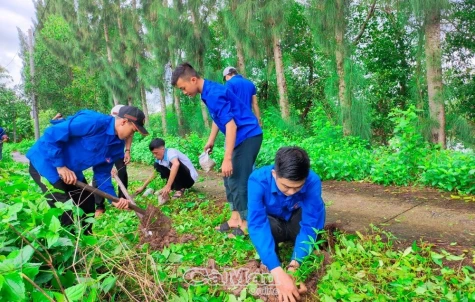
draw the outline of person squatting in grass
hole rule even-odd
[[[179,198],[183,196],[185,191],[193,186],[198,177],[198,173],[191,162],[189,158],[178,150],[173,148],[166,148],[164,139],[156,138],[150,142],[149,148],[155,159],[154,166],[155,170],[152,175],[148,178],[142,186],[136,190],[136,194],[140,194],[156,176],[157,172],[159,173],[162,179],[166,179],[167,181],[166,185],[160,190],[160,194],[164,203],[169,199],[169,194],[171,190],[175,190],[174,198]]]
[[[4,128],[0,127],[0,159],[1,161],[3,157],[2,155],[3,143],[7,141],[9,139]]]
[[[289,241],[295,243],[290,263],[287,268],[290,272],[295,271],[300,265],[303,258],[311,253],[313,246],[305,242],[315,241],[317,235],[315,230],[323,230],[326,216],[325,206],[321,196],[322,191],[320,178],[310,168],[310,161],[306,151],[298,147],[282,147],[276,153],[274,165],[266,166],[256,170],[252,173],[249,179],[248,223],[249,235],[262,261],[267,267],[273,276],[279,296],[279,301],[294,301],[299,298],[299,291],[292,276],[281,267],[281,263],[278,253],[278,243]]]
[[[260,115],[260,111],[258,103],[256,86],[249,80],[240,75],[234,67],[230,66],[223,69],[223,80],[225,84],[239,99],[243,101],[245,105],[249,106],[258,120],[260,126],[262,127],[262,123]]]
[[[145,114],[137,108],[132,106],[123,106],[116,118],[89,110],[82,110],[63,121],[46,128],[43,135],[30,149],[26,155],[30,162],[29,172],[34,181],[39,185],[43,193],[47,193],[48,204],[53,207],[56,202],[65,202],[71,198],[86,214],[93,213],[95,209],[94,195],[83,192],[74,186],[77,180],[85,182],[83,171],[91,167],[100,189],[116,197],[110,176],[112,167],[115,161],[124,156],[124,141],[138,131],[143,135],[147,135],[148,131],[144,127]],[[68,211],[62,215],[61,222],[64,227],[73,224],[72,212]],[[121,197],[118,202],[113,202],[114,206],[120,209],[127,209],[129,201]],[[61,192],[48,192],[47,188],[41,181],[42,176],[46,178],[50,184]],[[92,225],[84,225],[86,234],[91,233]]]
[[[186,95],[193,97],[199,93],[213,120],[212,129],[204,150],[212,152],[217,134],[220,130],[225,136],[225,153],[221,168],[228,202],[232,205],[232,214],[230,219],[216,228],[220,231],[227,231],[232,229],[232,236],[243,235],[247,227],[247,182],[262,143],[262,132],[257,119],[248,106],[242,106],[243,102],[226,86],[200,77],[199,75],[189,63],[183,63],[174,70],[172,76],[172,85],[177,87]]]

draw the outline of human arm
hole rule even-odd
[[[131,155],[131,148],[133,137],[132,135],[128,137],[125,142],[125,149],[124,158],[124,162],[127,166],[128,163],[130,163]]]
[[[321,182],[318,176],[312,171],[311,171],[307,179],[308,183],[304,199],[301,203],[302,211],[302,218],[300,224],[300,231],[296,238],[294,248],[291,259],[300,263],[305,256],[309,255],[314,246],[304,242],[313,242],[316,238],[315,230],[322,230],[324,227],[326,215],[325,206],[321,196],[322,191],[321,186]]]
[[[171,159],[170,160],[170,161],[172,164],[170,171],[169,177],[167,183],[161,190],[162,197],[164,197],[169,194],[170,191],[177,175],[180,164],[180,162],[176,156],[175,158]]]
[[[153,171],[153,172],[140,188],[139,188],[134,192],[137,194],[139,194],[144,191],[146,187],[147,187],[149,183],[150,184],[156,176],[156,171]]]
[[[233,172],[232,157],[235,145],[237,129],[237,126],[232,118],[226,125],[225,146],[225,152],[222,164],[221,170],[224,177],[230,177]]]
[[[250,238],[258,253],[262,262],[270,270],[280,266],[280,262],[275,250],[275,242],[272,234],[270,222],[267,216],[266,204],[265,203],[266,194],[270,194],[270,184],[261,184],[262,180],[261,170],[256,170],[250,175],[248,182],[248,215],[247,219]]]
[[[44,144],[47,146],[44,156],[50,160],[53,166],[57,169],[58,173],[65,183],[70,184],[74,184],[77,179],[75,173],[70,169],[75,167],[66,167],[63,148],[66,146],[71,137],[80,137],[94,134],[95,130],[95,123],[91,123],[87,117],[83,116],[80,113],[69,120],[59,123],[45,129],[42,139]]]
[[[205,153],[209,148],[209,153],[212,153],[214,145],[215,140],[219,131],[219,129],[215,122],[213,122],[212,125],[211,131],[207,142],[204,148]]]
[[[258,120],[260,126],[262,126],[262,121],[260,115],[260,108],[259,110],[258,100],[256,95],[253,95],[252,98],[252,107],[254,114]]]

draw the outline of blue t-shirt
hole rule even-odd
[[[280,218],[287,221],[291,218],[292,212],[300,208],[302,209],[302,219],[300,223],[300,233],[297,235],[292,256],[292,260],[296,260],[299,262],[312,251],[313,247],[305,242],[311,242],[311,238],[315,241],[316,235],[314,229],[321,230],[324,228],[326,213],[324,203],[321,196],[322,191],[320,178],[311,170],[302,189],[292,196],[286,196],[279,190],[272,174],[273,165],[269,165],[256,170],[252,173],[248,181],[248,229],[250,237],[263,263],[271,270],[281,264],[275,251],[275,243],[272,233],[268,215]]]
[[[211,117],[222,133],[226,134],[226,124],[233,119],[236,124],[237,128],[235,147],[236,147],[248,138],[262,134],[262,130],[259,125],[257,119],[248,106],[243,106],[242,103],[236,95],[232,93],[230,89],[221,84],[204,79],[203,90],[201,94],[201,98],[208,108]]]
[[[110,173],[114,163],[118,159],[123,158],[124,152],[125,142],[118,137],[115,133],[115,121],[114,117],[88,110],[83,110],[70,117],[51,126],[45,129],[43,136],[30,148],[26,155],[30,162],[36,169],[40,175],[44,177],[52,184],[60,180],[58,173],[56,168],[65,166],[74,172],[79,180],[84,180],[83,171],[91,167],[93,168],[94,176],[98,184],[98,188],[114,196],[117,196],[112,185]]]
[[[0,141],[2,137],[2,136],[6,134],[6,130],[5,132],[4,128],[0,127]]]
[[[240,75],[234,75],[231,79],[227,81],[225,85],[230,88],[233,93],[242,101],[252,109],[252,98],[256,93],[256,88],[254,84],[250,80],[246,79]]]

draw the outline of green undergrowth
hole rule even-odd
[[[215,231],[214,227],[226,219],[229,212],[227,205],[210,199],[202,193],[192,190],[182,199],[169,201],[161,210],[172,219],[172,225],[179,234],[193,234],[196,238],[192,242],[172,244],[161,250],[152,250],[148,244],[139,245],[139,222],[132,211],[121,211],[108,207],[106,213],[98,219],[88,218],[88,222],[94,222],[94,236],[81,235],[77,227],[63,229],[58,218],[65,209],[78,210],[69,203],[57,204],[59,208],[51,209],[28,174],[26,165],[7,160],[0,163],[0,300],[5,301],[259,301],[251,295],[257,286],[251,282],[237,295],[222,290],[220,286],[206,282],[190,284],[184,277],[193,267],[206,267],[209,259],[214,259],[219,268],[239,268],[249,261],[258,258],[249,238],[228,239],[226,235]],[[374,229],[370,235],[336,234],[336,245],[326,251],[330,258],[323,262],[323,253],[311,254],[296,275],[301,280],[318,272],[317,289],[307,294],[313,301],[475,301],[475,279],[473,250],[460,250],[450,253],[441,248],[435,248],[426,242],[399,243],[381,230]],[[156,195],[136,198],[140,206],[157,205]],[[284,245],[281,256],[288,261],[292,251],[290,247]],[[155,189],[162,188],[163,182],[156,179],[150,186]],[[132,181],[131,190],[141,185]]]
[[[324,180],[365,181],[386,185],[410,186],[415,185],[434,187],[446,191],[455,191],[461,194],[475,194],[475,154],[472,149],[464,151],[444,150],[426,142],[420,133],[418,111],[412,107],[405,111],[398,109],[393,110],[390,116],[391,122],[395,125],[392,136],[387,146],[372,145],[367,141],[357,137],[343,136],[341,127],[333,124],[322,108],[316,107],[309,114],[309,125],[305,128],[296,126],[283,120],[277,121],[275,116],[264,113],[264,130],[262,146],[256,162],[256,167],[272,164],[277,150],[283,146],[297,145],[306,149],[310,156],[312,169]],[[192,133],[183,137],[169,135],[164,137],[168,147],[176,148],[188,155],[195,166],[199,167],[198,157],[208,138]],[[136,136],[132,150],[132,159],[147,164],[153,163],[153,157],[148,148],[149,142],[155,137],[160,137],[161,133],[152,131],[152,135],[144,138]],[[219,170],[224,154],[224,142],[223,135],[219,134],[212,156],[217,163],[214,169]]]

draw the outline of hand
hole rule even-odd
[[[124,163],[125,165],[129,164],[131,159],[130,152],[131,151],[126,151],[124,157]]]
[[[233,168],[232,161],[228,159],[224,159],[221,168],[223,177],[229,177],[231,176],[233,172]]]
[[[112,203],[116,208],[121,209],[128,209],[129,201],[127,199],[121,198],[120,197],[119,202],[112,202]]]
[[[135,193],[136,195],[142,193],[145,189],[145,187],[138,187],[140,188],[136,189]]]
[[[270,271],[274,279],[274,283],[275,283],[278,294],[278,301],[290,302],[294,302],[300,300],[300,296],[299,291],[295,284],[295,282],[292,277],[288,274],[279,266]]]
[[[258,118],[258,122],[260,127],[262,128],[262,122],[261,118]]]
[[[215,143],[208,142],[207,143],[204,148],[204,152],[207,152],[207,150],[209,154],[211,154],[213,150],[214,144]]]
[[[111,171],[111,175],[113,178],[116,174],[117,175],[118,172],[116,168],[113,168]]]
[[[161,194],[163,198],[166,198],[169,193],[170,193],[171,189],[171,187],[167,185],[160,190],[160,194]]]
[[[72,184],[72,185],[76,184],[77,178],[74,172],[69,169],[65,166],[63,167],[58,167],[57,170],[58,173],[63,182],[67,184]]]

